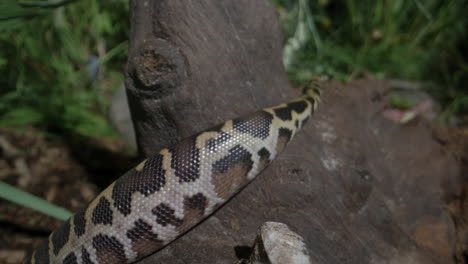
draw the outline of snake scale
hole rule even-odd
[[[45,264],[112,264],[131,263],[151,254],[175,239],[208,216],[260,173],[284,148],[315,111],[320,97],[320,93],[317,82],[311,82],[304,87],[304,96],[292,101],[273,107],[264,109],[244,117],[228,121],[223,124],[185,139],[174,145],[145,160],[115,181],[86,206],[79,211],[48,237],[24,263]]]

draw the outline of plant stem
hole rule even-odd
[[[27,207],[60,220],[64,221],[71,217],[72,214],[67,210],[61,207],[56,206],[50,203],[43,199],[21,190],[14,187],[1,181],[0,182],[0,198],[2,198],[22,206]]]

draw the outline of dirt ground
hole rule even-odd
[[[447,209],[451,215],[452,219],[454,222],[456,230],[455,245],[455,259],[456,263],[468,263],[468,184],[466,176],[468,173],[468,128],[464,128],[462,129],[453,129],[442,131],[435,131],[434,138],[446,146],[447,150],[454,154],[461,167],[461,174],[465,176],[461,194],[459,197],[454,197],[454,199],[447,204]]]
[[[90,148],[77,145],[68,145],[61,139],[48,137],[31,128],[29,131],[15,132],[5,129],[0,130],[1,153],[0,160],[0,180],[43,198],[49,202],[74,212],[91,200],[106,185],[127,168],[131,167],[132,161],[135,157],[127,154],[125,162],[117,160],[104,164],[107,159],[115,158],[115,153],[127,151],[125,144],[121,140],[110,138],[104,138],[97,144]],[[60,225],[60,221],[27,208],[16,205],[4,200],[0,200],[0,264],[11,264],[22,263],[23,258],[45,238],[53,230]],[[92,164],[91,168],[81,164]],[[83,153],[83,149],[88,149],[88,153]],[[101,165],[101,169],[95,169]]]

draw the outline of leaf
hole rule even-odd
[[[5,114],[0,118],[0,126],[16,126],[33,125],[40,124],[43,120],[43,114],[35,109],[27,107],[23,107],[21,108],[17,108],[11,110]]]
[[[107,121],[107,120],[96,114],[88,110],[77,105],[67,105],[65,108],[64,119],[65,117],[65,126],[70,130],[77,133],[87,136],[100,136],[113,135],[114,133]]]
[[[415,106],[416,104],[416,103],[410,100],[406,99],[395,93],[391,93],[389,97],[389,105],[395,108],[404,110],[409,109]]]
[[[0,198],[2,198],[23,206],[27,207],[63,221],[65,221],[73,215],[69,211],[61,207],[56,206],[50,203],[43,199],[23,191],[19,189],[0,181]]]
[[[47,10],[42,9],[34,7],[24,7],[16,0],[2,0],[0,3],[0,29],[10,27],[20,22],[24,22],[30,19],[35,16],[41,15],[47,12]]]
[[[46,14],[50,12],[52,8],[56,8],[67,4],[78,0],[67,0],[45,1],[29,1],[7,0],[0,0],[0,29],[5,29],[20,26],[25,22],[37,16]]]
[[[8,60],[6,58],[2,57],[0,57],[0,67],[7,64]]]

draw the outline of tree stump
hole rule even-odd
[[[404,127],[383,119],[380,113],[386,102],[385,97],[388,87],[381,81],[358,81],[345,85],[334,82],[325,84],[324,97],[317,113],[280,156],[256,180],[200,225],[163,249],[138,263],[234,263],[240,259],[248,257],[258,229],[263,222],[274,221],[285,223],[304,238],[313,263],[453,263],[454,246],[454,224],[445,209],[445,202],[451,195],[459,193],[458,184],[459,170],[455,161],[432,137],[430,128],[423,120],[416,120]],[[290,88],[281,61],[281,37],[276,12],[267,0],[250,1],[207,0],[193,1],[171,0],[132,0],[131,5],[131,24],[129,57],[126,81],[127,92],[140,152],[146,156],[181,139],[230,119],[295,98],[299,93]]]

